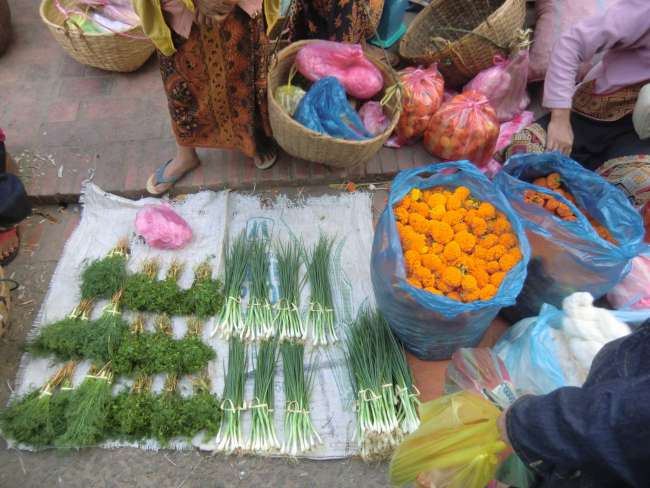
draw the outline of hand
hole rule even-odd
[[[557,151],[569,156],[572,151],[574,140],[574,136],[570,120],[570,109],[554,109],[551,114],[551,119],[547,131],[547,136],[546,147],[547,151]]]
[[[194,0],[196,8],[196,22],[210,27],[216,19],[217,22],[221,21],[227,17],[237,4],[237,0]]]

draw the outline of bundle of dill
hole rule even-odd
[[[202,320],[212,316],[216,316],[222,308],[224,297],[223,298],[222,286],[219,281],[212,278],[212,270],[210,264],[206,261],[199,265],[194,272],[194,280],[190,289],[183,292],[183,308],[187,315],[194,315]]]
[[[254,398],[250,407],[252,411],[252,428],[248,449],[253,452],[269,452],[277,450],[281,447],[276,434],[273,412],[274,402],[274,381],[278,355],[277,340],[263,341],[257,348],[256,365],[254,376]]]
[[[281,345],[281,351],[283,363],[285,401],[286,405],[284,423],[284,443],[282,449],[283,453],[294,457],[301,453],[307,452],[316,446],[323,443],[311,420],[309,409],[315,369],[311,368],[310,376],[305,376],[304,363],[304,346],[300,344],[294,344],[286,342]]]
[[[311,329],[312,340],[315,347],[324,346],[339,340],[335,329],[336,321],[331,281],[331,257],[334,241],[322,234],[315,246],[306,258],[307,266],[307,274],[311,291],[311,302],[308,310],[307,321]]]
[[[249,268],[251,279],[250,293],[248,309],[241,338],[248,341],[262,340],[271,338],[274,334],[274,317],[269,297],[269,287],[268,283],[270,263],[268,252],[268,241],[261,237],[251,237],[249,241]]]
[[[93,262],[83,270],[81,277],[82,278],[81,293],[82,299],[93,300],[100,297],[107,298],[115,294],[118,290],[123,289],[127,276],[127,272],[126,265],[128,257],[128,241],[125,239],[120,241],[116,247],[105,257]]]
[[[213,334],[219,333],[223,338],[227,339],[235,335],[240,335],[243,329],[244,324],[242,315],[241,302],[242,285],[246,276],[247,265],[250,259],[251,251],[245,231],[242,231],[230,245],[225,255],[224,264],[224,297],[225,303],[219,315]]]
[[[279,300],[277,306],[277,315],[276,320],[279,340],[301,341],[305,339],[305,330],[300,311],[300,293],[301,289],[300,270],[302,261],[301,256],[301,247],[298,242],[291,240],[285,244],[281,243],[277,244],[276,249],[277,266],[279,283]]]
[[[56,439],[55,444],[59,447],[75,448],[95,445],[103,439],[106,431],[111,402],[112,376],[110,364],[106,364],[99,372],[93,367],[80,386],[72,393],[65,412],[66,424],[66,431]]]
[[[110,361],[112,357],[119,348],[124,338],[128,332],[128,324],[122,319],[120,309],[121,291],[118,291],[113,297],[110,304],[105,308],[102,314],[97,320],[93,321],[91,326],[87,327],[84,334],[84,342],[82,351],[84,359],[88,359],[95,363],[104,364]]]
[[[241,419],[241,413],[245,408],[244,392],[246,380],[247,358],[245,342],[235,336],[230,338],[229,347],[228,367],[226,373],[221,405],[223,416],[217,438],[217,450],[226,453],[238,452],[245,447],[242,440]]]

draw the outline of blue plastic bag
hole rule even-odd
[[[486,330],[501,308],[513,304],[522,287],[526,274],[526,268],[530,255],[530,248],[522,225],[503,193],[470,162],[463,161],[453,163],[435,164],[399,173],[393,182],[387,206],[382,215],[375,231],[371,260],[371,276],[378,307],[388,321],[393,331],[408,350],[421,359],[429,360],[448,359],[459,347],[473,347],[477,345]],[[519,241],[523,259],[506,276],[496,296],[492,300],[463,303],[413,287],[407,282],[402,248],[395,221],[393,209],[413,188],[426,189],[439,186],[454,188],[461,185],[467,187],[475,198],[491,203],[508,218]]]
[[[347,98],[346,92],[340,82],[335,77],[325,77],[313,84],[307,93],[301,100],[294,115],[294,119],[305,127],[314,131],[334,137],[352,140],[361,140],[372,137],[365,128],[357,112],[353,110]]]
[[[598,300],[627,275],[631,267],[631,260],[643,250],[644,227],[640,215],[631,205],[623,192],[593,172],[584,168],[578,163],[558,153],[516,155],[509,159],[494,181],[508,198],[526,228],[532,252],[526,282],[515,306],[503,311],[504,315],[512,321],[536,315],[544,302],[559,307],[565,297],[577,291],[586,291]],[[527,182],[554,172],[560,173],[563,184],[576,200],[577,204],[608,229],[619,245],[614,245],[600,237],[582,213],[569,201],[558,194]],[[524,202],[524,192],[529,189],[553,195],[556,199],[569,206],[578,219],[574,222],[564,221],[539,206]]]

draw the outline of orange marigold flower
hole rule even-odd
[[[473,209],[477,209],[480,204],[481,203],[477,200],[470,196],[463,202],[463,207],[467,209],[468,210]]]
[[[497,260],[507,252],[507,250],[503,245],[499,244],[496,245],[487,250],[487,257],[488,261],[490,261]]]
[[[462,278],[462,274],[460,270],[456,267],[452,266],[448,266],[443,273],[442,280],[448,285],[452,287],[458,287],[461,283]]]
[[[427,288],[434,288],[436,283],[435,275],[431,275],[421,280],[424,287]]]
[[[482,259],[486,259],[487,255],[487,249],[485,248],[480,246],[476,246],[474,249],[474,257],[477,258]]]
[[[461,249],[459,244],[455,241],[451,241],[445,245],[443,253],[444,258],[450,263],[455,262],[461,255]]]
[[[501,269],[500,265],[498,261],[489,261],[486,266],[486,271],[490,274],[492,274],[501,270]]]
[[[402,207],[398,207],[394,209],[394,213],[397,220],[401,222],[408,222],[409,216],[408,210]]]
[[[431,276],[431,271],[429,271],[426,267],[419,265],[414,268],[413,272],[413,276],[417,279],[421,281],[422,281],[426,278],[430,278]]]
[[[478,285],[477,281],[475,277],[471,275],[466,275],[462,278],[461,285],[463,289],[463,290],[469,292],[477,290],[478,286]]]
[[[432,272],[440,273],[443,269],[443,264],[441,259],[437,255],[430,253],[421,256],[417,255],[420,259],[421,264]]]
[[[429,212],[429,217],[434,220],[442,220],[445,215],[446,211],[444,206],[442,205],[434,205],[436,206],[432,206],[430,211]]]
[[[461,254],[461,255],[456,261],[456,265],[467,270],[471,270],[475,265],[475,261],[473,257],[469,255],[465,254]]]
[[[432,228],[432,236],[435,241],[441,244],[445,244],[449,242],[453,239],[454,235],[453,230],[450,225],[445,222],[440,222],[439,225]]]
[[[517,240],[516,236],[512,233],[503,233],[499,238],[499,243],[504,246],[504,247],[509,249],[515,247],[517,244]]]
[[[412,249],[408,249],[404,254],[404,258],[406,267],[411,271],[415,269],[416,267],[421,265],[421,258],[419,253]]]
[[[478,214],[476,209],[470,208],[472,209],[468,209],[463,218],[464,222],[469,223],[470,223],[473,218],[478,217]]]
[[[469,196],[471,192],[468,188],[463,186],[458,186],[454,191],[454,196],[460,198],[461,202],[465,203],[464,202]]]
[[[458,301],[460,301],[462,300],[461,296],[458,292],[454,291],[447,293],[447,298]]]
[[[462,201],[459,197],[455,195],[451,195],[447,200],[446,203],[446,207],[448,211],[458,210],[462,205]]]
[[[412,202],[411,197],[408,195],[402,199],[402,200],[399,205],[407,210],[409,209]]]
[[[487,284],[487,285],[480,289],[479,295],[480,299],[484,301],[492,299],[496,294],[497,290],[495,286],[491,284]]]
[[[443,293],[447,293],[451,292],[454,288],[446,283],[442,280],[437,281],[437,288]]]
[[[480,236],[484,235],[487,231],[487,223],[483,218],[479,217],[474,217],[469,223],[471,228],[473,232],[476,236]]]
[[[479,246],[488,249],[492,247],[498,243],[499,239],[498,235],[492,234],[488,234],[479,241]]]
[[[480,288],[482,288],[488,284],[490,283],[490,275],[483,269],[477,269],[472,272],[473,276],[476,278],[477,284]]]
[[[440,193],[433,193],[432,195],[427,198],[427,202],[430,207],[433,208],[438,206],[442,206],[444,208],[446,204],[446,197]]]
[[[410,198],[411,196],[412,201],[419,201],[422,195],[421,189],[413,188],[410,193]]]
[[[411,214],[415,213],[414,212],[419,214],[424,217],[429,217],[429,213],[430,211],[429,207],[426,203],[417,201],[418,202],[413,202],[411,205]]]
[[[469,228],[467,224],[463,222],[461,222],[452,227],[454,228],[453,229],[456,234],[457,233],[468,231]]]
[[[512,227],[509,221],[504,217],[498,217],[495,222],[493,228],[494,233],[500,235],[512,231]]]
[[[424,217],[418,213],[413,213],[413,212],[409,214],[409,218],[408,222],[413,228],[417,232],[415,228],[415,224],[425,219],[425,217]]]
[[[442,244],[435,242],[431,244],[430,249],[430,253],[434,254],[438,254],[438,255],[442,253],[444,249],[444,247]]]
[[[480,298],[480,294],[479,289],[475,291],[469,292],[465,292],[462,294],[462,298],[463,302],[467,303],[479,300]]]
[[[443,217],[443,222],[445,222],[451,226],[453,226],[461,222],[462,220],[462,215],[456,210],[449,210]]]
[[[500,271],[493,274],[490,278],[490,283],[496,287],[498,288],[501,284],[503,280],[506,275],[506,273]]]
[[[501,270],[505,272],[509,271],[516,266],[519,261],[513,255],[508,253],[502,256],[499,260],[499,265]]]
[[[484,202],[479,205],[478,211],[478,215],[486,219],[491,219],[495,217],[495,213],[496,213],[495,207],[491,204],[486,202]]]
[[[422,217],[418,214],[411,214],[411,217],[416,216],[421,217],[413,222],[410,222],[414,229],[417,233],[425,235],[429,232],[430,222],[427,218]]]
[[[461,250],[465,252],[471,252],[475,245],[477,240],[475,236],[466,231],[463,231],[456,233],[454,237],[454,241],[457,242]]]
[[[508,251],[508,255],[509,253],[517,262],[523,259],[523,254],[522,254],[520,249],[518,248],[513,248]]]
[[[422,288],[422,283],[418,280],[414,278],[410,277],[408,279],[407,277],[407,282],[412,286],[416,288]]]

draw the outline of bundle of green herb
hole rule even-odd
[[[281,344],[281,350],[283,363],[284,383],[286,406],[284,424],[284,434],[285,438],[282,450],[284,454],[294,457],[310,450],[323,442],[315,429],[311,420],[309,409],[314,373],[313,367],[309,376],[305,378],[304,363],[304,346],[300,344],[285,343]]]
[[[300,279],[301,255],[301,247],[296,241],[290,240],[286,244],[280,243],[276,246],[277,265],[279,281],[279,300],[277,306],[277,314],[276,321],[280,341],[301,341],[305,339],[305,330],[300,311],[300,297],[301,283]]]
[[[93,300],[99,298],[107,298],[112,296],[119,290],[124,288],[127,275],[126,265],[129,251],[128,246],[128,240],[122,239],[118,244],[106,257],[93,262],[83,270],[81,278],[82,278],[81,293],[83,299]]]
[[[314,347],[325,346],[339,340],[335,328],[336,321],[331,282],[331,271],[330,267],[332,247],[335,241],[321,234],[317,243],[307,258],[307,274],[311,290],[311,302],[308,310],[307,321],[311,329],[311,333]]]
[[[246,380],[247,358],[245,343],[237,337],[231,337],[229,345],[228,367],[226,373],[221,405],[223,416],[217,439],[217,450],[228,454],[240,451],[245,447],[242,440],[241,421],[241,413],[246,407],[244,397],[244,392]]]
[[[218,433],[220,427],[222,416],[222,412],[218,398],[211,391],[211,386],[209,378],[205,372],[193,381],[193,395],[184,399],[183,408],[183,414],[190,426],[191,437],[199,433],[203,432],[203,440],[215,437]]]
[[[84,334],[84,342],[82,350],[82,357],[90,360],[95,363],[104,364],[110,361],[115,352],[119,349],[122,341],[128,332],[128,324],[122,319],[120,309],[120,304],[122,292],[118,291],[112,298],[110,304],[106,306],[101,316],[86,327]]]
[[[247,264],[250,258],[250,249],[248,240],[244,231],[242,231],[227,250],[224,261],[224,281],[225,303],[218,318],[213,335],[218,332],[223,338],[227,339],[235,335],[240,335],[243,329],[242,309],[241,308],[241,290],[246,274]]]
[[[160,442],[162,446],[168,446],[170,441],[178,437],[188,437],[191,433],[185,423],[185,419],[182,413],[182,409],[183,399],[177,390],[178,378],[176,374],[169,374],[166,379],[163,391],[156,397],[156,401],[152,418],[152,437]]]
[[[151,392],[152,377],[140,373],[136,378],[130,390],[123,391],[113,398],[110,407],[109,420],[105,437],[108,438],[133,442],[152,437],[152,416],[156,403],[156,397]]]
[[[164,313],[172,315],[180,315],[182,311],[181,291],[177,283],[177,279],[182,269],[180,263],[174,262],[170,268],[164,280],[157,280],[160,264],[155,258],[144,260],[140,272],[128,275],[125,284],[122,302],[124,307],[128,310],[143,312]]]
[[[269,287],[268,283],[270,263],[269,258],[267,240],[260,237],[249,238],[249,251],[250,255],[249,267],[251,278],[251,283],[248,309],[241,338],[248,341],[252,341],[269,339],[275,334],[274,325],[275,319],[269,299]]]
[[[66,408],[63,401],[67,398],[64,392],[55,392],[57,386],[69,380],[75,368],[75,363],[68,363],[57,371],[40,390],[33,391],[11,402],[0,414],[0,426],[5,436],[14,440],[19,443],[37,447],[43,447],[52,446],[56,438],[64,432],[65,424],[62,408]]]
[[[212,316],[216,316],[222,308],[223,300],[222,286],[219,281],[212,279],[212,270],[210,264],[206,261],[199,265],[194,272],[194,280],[190,289],[184,291],[183,298],[183,307],[187,315],[194,315],[201,319],[206,319]]]
[[[75,448],[95,445],[104,438],[111,401],[112,375],[109,363],[97,372],[93,367],[83,382],[73,393],[69,400],[65,415],[67,425],[65,433],[55,441],[56,446]]]
[[[257,347],[256,368],[254,375],[254,398],[250,407],[252,411],[252,428],[248,449],[253,452],[268,452],[279,450],[281,446],[276,434],[273,412],[274,402],[274,381],[278,355],[277,340],[273,339],[269,341],[264,341]]]

